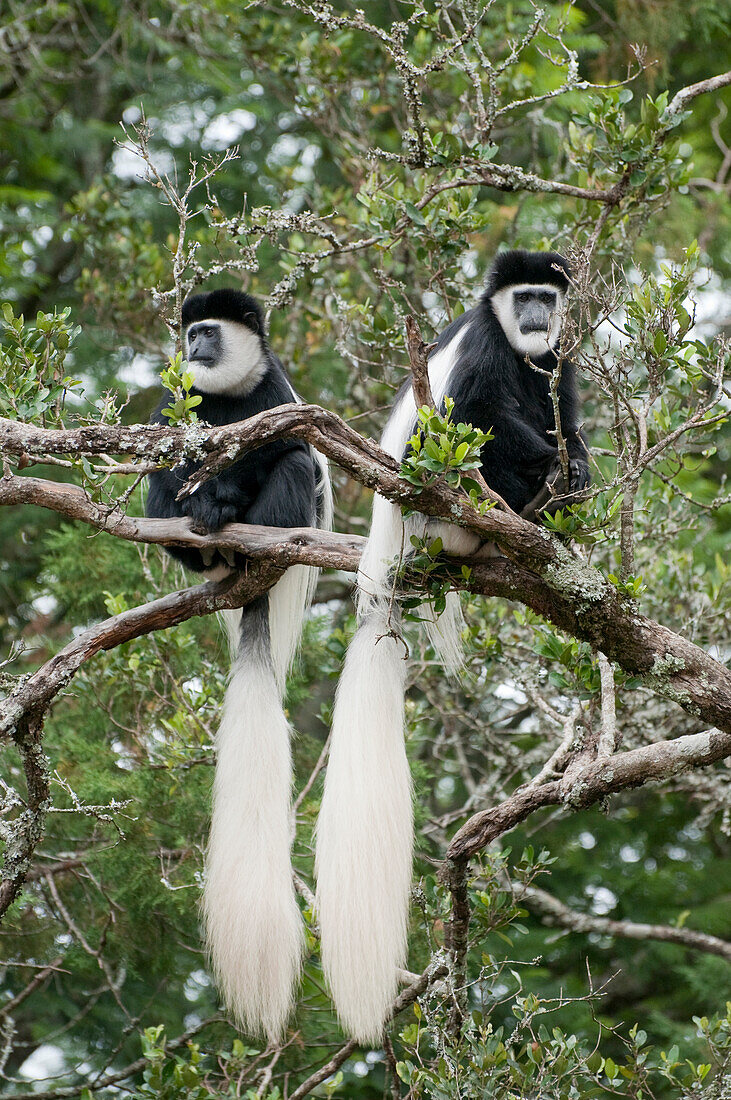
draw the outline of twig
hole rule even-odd
[[[392,1020],[405,1008],[416,1000],[434,982],[446,974],[447,968],[443,961],[439,960],[430,965],[419,977],[417,981],[402,991],[393,1002],[387,1019]],[[336,1072],[340,1067],[359,1047],[357,1040],[350,1040],[326,1063],[290,1094],[289,1100],[301,1100],[320,1084]]]
[[[597,747],[597,758],[608,758],[614,753],[617,742],[617,736],[614,673],[612,666],[604,654],[600,652],[597,656],[597,663],[599,668],[601,685],[601,730]]]

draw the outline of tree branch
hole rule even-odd
[[[635,602],[621,595],[616,587],[544,529],[494,507],[480,516],[464,496],[442,484],[425,487],[420,494],[400,478],[396,461],[343,425],[361,443],[362,460],[348,447],[348,461],[361,477],[385,496],[429,514],[468,526],[488,541],[496,542],[509,557],[480,562],[472,558],[470,580],[465,582],[458,570],[449,570],[454,587],[466,587],[474,593],[520,601],[564,631],[592,645],[630,674],[640,676],[648,687],[671,700],[708,725],[731,731],[731,672],[702,649],[637,611]],[[0,479],[0,503],[41,503],[112,533],[136,541],[203,546],[225,546],[245,551],[254,559],[284,567],[298,563],[354,570],[362,542],[355,536],[334,535],[313,530],[253,529],[233,524],[212,536],[195,536],[182,521],[155,521],[120,516],[86,500],[81,490],[28,478]],[[320,440],[323,450],[338,450],[339,442]],[[288,415],[297,413],[303,406],[284,406]],[[368,455],[368,447],[384,458]]]
[[[270,563],[260,563],[243,573],[236,574],[219,582],[209,582],[172,593],[109,618],[83,632],[29,677],[23,679],[18,685],[0,704],[0,738],[10,737],[20,742],[27,741],[31,719],[35,722],[44,714],[54,697],[67,685],[83,664],[100,651],[109,650],[140,636],[176,625],[194,616],[206,615],[218,610],[242,607],[269,589],[282,574],[282,568]]]
[[[578,933],[594,932],[599,934],[632,939],[645,940],[649,939],[676,944],[683,947],[707,952],[731,961],[731,943],[712,935],[681,927],[642,923],[625,920],[613,920],[584,913],[571,908],[545,891],[530,885],[511,883],[512,895],[542,917],[542,923],[554,927],[565,928]]]
[[[603,799],[610,794],[671,778],[688,770],[708,766],[731,754],[731,734],[712,729],[666,741],[657,742],[586,764],[581,771],[537,787],[522,787],[498,806],[475,814],[459,830],[451,842],[446,854],[447,864],[462,865],[463,861],[519,824],[538,809],[550,805],[566,805],[574,809],[583,809]],[[445,876],[448,882],[453,872],[448,869]]]
[[[0,738],[13,738],[19,747],[23,760],[28,794],[25,806],[14,821],[12,839],[6,844],[0,875],[0,917],[4,914],[17,896],[25,880],[33,853],[43,837],[46,815],[51,801],[48,763],[41,747],[41,736],[45,714],[55,697],[70,681],[82,665],[99,651],[111,649],[136,637],[175,625],[192,617],[227,608],[239,607],[266,591],[282,575],[282,569],[271,562],[259,562],[246,571],[218,583],[208,583],[177,592],[114,616],[82,633],[29,677],[22,679],[0,704]]]

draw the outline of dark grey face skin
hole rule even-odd
[[[215,366],[222,357],[223,347],[222,331],[220,325],[209,321],[205,321],[192,324],[187,331],[186,337],[187,345],[187,358],[189,362],[196,361],[210,367]]]
[[[556,310],[557,300],[557,293],[542,287],[524,287],[513,292],[513,303],[514,315],[521,333],[525,335],[536,332],[548,332],[552,316]]]

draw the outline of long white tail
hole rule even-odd
[[[350,645],[336,695],[332,740],[324,795],[317,825],[317,908],[320,922],[323,966],[341,1022],[348,1032],[362,1041],[378,1040],[397,985],[397,967],[404,965],[407,943],[408,902],[411,878],[413,825],[411,779],[404,744],[403,714],[406,664],[403,644],[389,635],[386,606],[371,607]]]
[[[216,979],[226,1004],[244,1029],[251,1032],[265,1032],[272,1040],[281,1037],[292,1005],[301,965],[303,938],[300,916],[293,887],[290,855],[291,835],[290,811],[292,778],[289,725],[286,719],[270,653],[266,596],[242,614],[240,647],[226,695],[217,741],[218,749],[203,906],[208,950]]]
[[[397,605],[389,622],[389,584],[400,553],[408,553],[410,534],[441,536],[447,549],[456,553],[472,553],[480,540],[448,524],[436,524],[421,517],[411,517],[405,529],[399,508],[376,494],[370,538],[362,556],[358,578],[359,626],[348,650],[336,695],[329,760],[317,830],[316,861],[317,885],[316,899],[321,931],[322,964],[342,1026],[359,1041],[378,1041],[397,988],[397,969],[405,965],[413,846],[412,784],[404,744],[405,649],[402,640],[391,636],[392,627],[400,628]],[[455,672],[462,662],[461,636],[462,619],[458,593],[450,593],[444,613],[426,626],[431,639],[445,666]]]
[[[290,749],[291,730],[282,705],[287,673],[297,648],[306,612],[314,593],[318,569],[292,565],[267,595],[244,609],[221,613],[229,640],[233,664],[217,738],[217,758],[203,900],[202,905],[209,956],[222,997],[242,1027],[249,1032],[264,1032],[272,1041],[281,1037],[290,1014],[301,967],[304,937],[293,885],[290,850],[292,834],[291,807],[292,769]],[[320,529],[331,529],[333,509],[332,493],[326,459],[313,451],[318,470],[316,523]]]

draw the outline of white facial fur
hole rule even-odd
[[[217,326],[221,329],[222,354],[215,366],[208,366],[194,360],[188,364],[193,375],[195,387],[202,392],[216,394],[229,393],[244,397],[253,390],[266,372],[267,364],[261,338],[244,325],[227,320],[206,319],[194,323],[200,325],[208,324]]]
[[[565,295],[560,288],[552,284],[542,284],[535,283],[509,285],[496,292],[490,299],[494,310],[510,344],[519,356],[538,357],[545,354],[549,348],[555,348],[560,336],[562,321],[562,310]],[[513,305],[513,294],[525,290],[545,290],[556,294],[556,304],[547,333],[539,332],[521,333]]]

